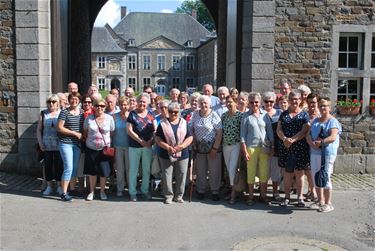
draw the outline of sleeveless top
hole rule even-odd
[[[58,151],[58,148],[59,140],[56,128],[58,119],[60,112],[60,110],[52,116],[52,115],[47,109],[43,111],[43,135],[42,140],[43,138],[43,144],[45,147],[46,151]]]

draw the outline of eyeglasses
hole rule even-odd
[[[260,102],[258,101],[251,101],[248,103],[253,104],[258,104]]]
[[[84,104],[91,104],[93,102],[89,101],[83,101]]]
[[[51,104],[52,103],[54,104],[58,101],[53,100],[48,100],[47,103]]]
[[[178,111],[169,111],[171,110],[167,111],[171,114],[176,115],[180,112]]]
[[[167,109],[169,107],[165,106],[159,106],[160,109]]]
[[[95,105],[95,107],[97,107],[98,109],[98,107],[102,108],[106,108],[106,105]]]
[[[274,103],[274,101],[270,100],[264,100],[264,103]]]

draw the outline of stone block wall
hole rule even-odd
[[[336,58],[332,55],[337,55],[338,46],[333,43],[338,36],[337,32],[360,32],[370,34],[375,24],[375,2],[371,0],[330,0],[326,1],[320,0],[298,0],[292,1],[276,0],[275,53],[275,90],[282,79],[286,79],[295,87],[301,84],[306,84],[315,92],[325,96],[329,96],[334,102],[337,94],[337,75],[341,73],[337,69]],[[350,117],[336,115],[343,127],[340,146],[335,166],[335,172],[354,173],[362,172],[367,173],[375,173],[375,116],[370,116],[364,107],[361,115]],[[369,90],[369,79],[374,77],[374,70],[365,68],[360,70],[366,72],[363,86]],[[354,27],[351,31],[348,27]],[[363,93],[368,90],[364,88]]]
[[[6,0],[0,0],[0,160],[1,166],[9,166],[16,162],[17,144],[16,117],[17,118],[15,109],[16,101],[16,97],[15,93],[16,89],[15,74],[15,40],[14,17],[14,1]]]

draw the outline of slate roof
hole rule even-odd
[[[125,50],[119,47],[107,29],[108,28],[102,27],[94,27],[92,33],[91,43],[92,45],[91,51],[93,52],[104,53],[112,53],[125,52]]]
[[[116,33],[124,39],[128,40],[131,38],[135,39],[136,47],[161,35],[183,46],[188,40],[193,40],[193,48],[197,48],[200,44],[200,39],[205,38],[212,34],[196,20],[187,14],[167,13],[131,12],[120,21],[113,29]]]

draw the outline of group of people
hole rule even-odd
[[[254,92],[249,93],[223,87],[217,88],[217,96],[213,96],[213,87],[209,84],[204,85],[201,93],[195,92],[190,95],[175,88],[171,89],[168,100],[154,93],[150,86],[145,86],[142,93],[136,97],[131,87],[126,89],[121,97],[115,88],[104,100],[93,85],[83,97],[78,93],[78,86],[75,82],[68,85],[69,94],[65,101],[58,95],[50,95],[47,100],[47,109],[41,112],[37,132],[38,143],[44,153],[46,188],[42,195],[50,195],[53,191],[52,181],[56,179],[58,192],[63,201],[71,201],[72,197],[84,193],[84,183],[88,184],[86,200],[90,201],[94,199],[97,180],[99,176],[100,200],[107,200],[106,189],[107,178],[116,180],[117,196],[122,197],[127,186],[130,200],[137,202],[139,195],[151,200],[150,186],[151,169],[160,168],[162,191],[166,205],[174,202],[183,203],[187,182],[195,177],[196,198],[201,201],[210,193],[212,200],[220,200],[222,188],[229,188],[226,197],[232,205],[239,199],[239,191],[234,189],[242,165],[246,169],[247,193],[245,197],[247,205],[252,206],[255,201],[254,190],[259,180],[259,201],[267,204],[271,200],[283,206],[290,204],[290,192],[295,189],[297,197],[297,206],[305,207],[305,200],[312,201],[310,207],[322,212],[333,211],[331,175],[339,144],[340,124],[331,114],[331,102],[311,92],[304,84],[293,90],[287,81],[280,83],[280,93],[266,92],[262,94]],[[109,157],[102,152],[107,147],[115,147],[115,158]],[[267,183],[272,180],[272,198],[267,197]],[[305,174],[308,182],[308,193],[304,194]],[[281,181],[283,181],[284,199],[279,194]],[[318,177],[323,177],[325,182],[317,182]],[[325,176],[318,176],[322,170],[326,172]]]

